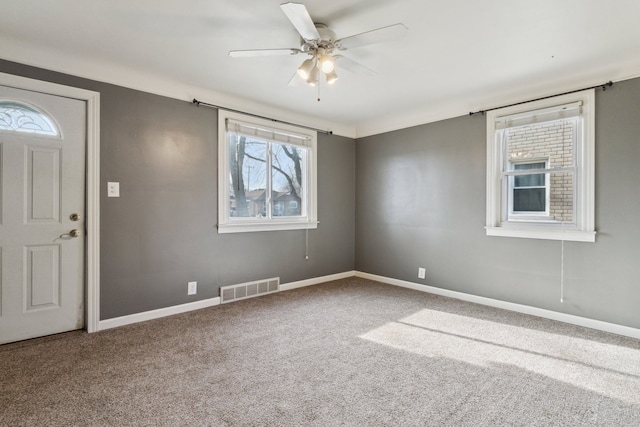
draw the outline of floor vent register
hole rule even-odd
[[[233,285],[221,287],[220,290],[221,303],[226,303],[239,300],[260,296],[267,294],[278,292],[280,283],[280,277],[265,279],[256,281]]]

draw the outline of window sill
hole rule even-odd
[[[527,238],[538,239],[571,241],[584,242],[595,242],[596,238],[596,231],[565,230],[542,228],[534,228],[530,227],[526,228],[518,227],[485,227],[487,237],[488,236]]]
[[[318,225],[318,221],[310,221],[306,222],[288,222],[266,223],[236,223],[218,224],[218,234],[231,233],[253,232],[274,231],[292,230],[307,229],[316,229]]]

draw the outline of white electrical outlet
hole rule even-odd
[[[188,282],[188,295],[193,295],[197,293],[197,282],[195,281],[191,281],[193,282]]]
[[[425,279],[426,275],[426,271],[425,268],[419,267],[418,270],[418,278],[421,279]]]

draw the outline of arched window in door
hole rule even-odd
[[[60,136],[59,131],[53,120],[43,112],[32,106],[18,101],[10,100],[0,100],[0,130],[12,131],[30,133],[51,136]]]

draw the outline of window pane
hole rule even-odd
[[[4,130],[33,133],[44,135],[57,136],[59,133],[52,120],[44,114],[29,106],[15,101],[2,101],[0,104],[0,129]]]
[[[514,170],[525,170],[540,169],[544,169],[545,167],[545,162],[537,162],[535,163],[526,163],[514,164]]]
[[[514,188],[526,187],[544,187],[545,183],[545,174],[537,174],[533,175],[518,175],[514,176],[513,183]],[[543,161],[538,163],[516,163],[513,167],[514,170],[520,170],[543,169],[545,168],[545,164]]]
[[[532,162],[538,159],[549,159],[549,168],[574,166],[573,156],[577,118],[571,118],[505,129],[507,161],[514,163],[525,162],[530,158]],[[537,161],[528,165],[539,165]],[[532,166],[533,169],[539,168]],[[544,168],[544,164],[540,167]]]
[[[305,172],[305,148],[277,143],[272,143],[272,183],[273,205],[272,216],[298,216],[302,215],[302,201],[304,194],[303,176]]]
[[[546,188],[530,188],[528,189],[515,189],[513,195],[513,212],[545,212]]]
[[[524,175],[514,176],[514,185],[516,188],[527,187],[545,187],[545,174],[536,174],[534,175]]]
[[[518,188],[521,187],[536,187],[545,186],[545,174],[535,174],[533,175],[520,175],[514,177],[514,187]],[[545,162],[539,162],[535,163],[522,163],[513,165],[514,170],[520,170],[545,169]]]
[[[266,217],[266,192],[267,185],[266,164],[267,142],[231,133],[229,137],[230,182],[229,203],[230,210],[229,214],[233,217]]]

